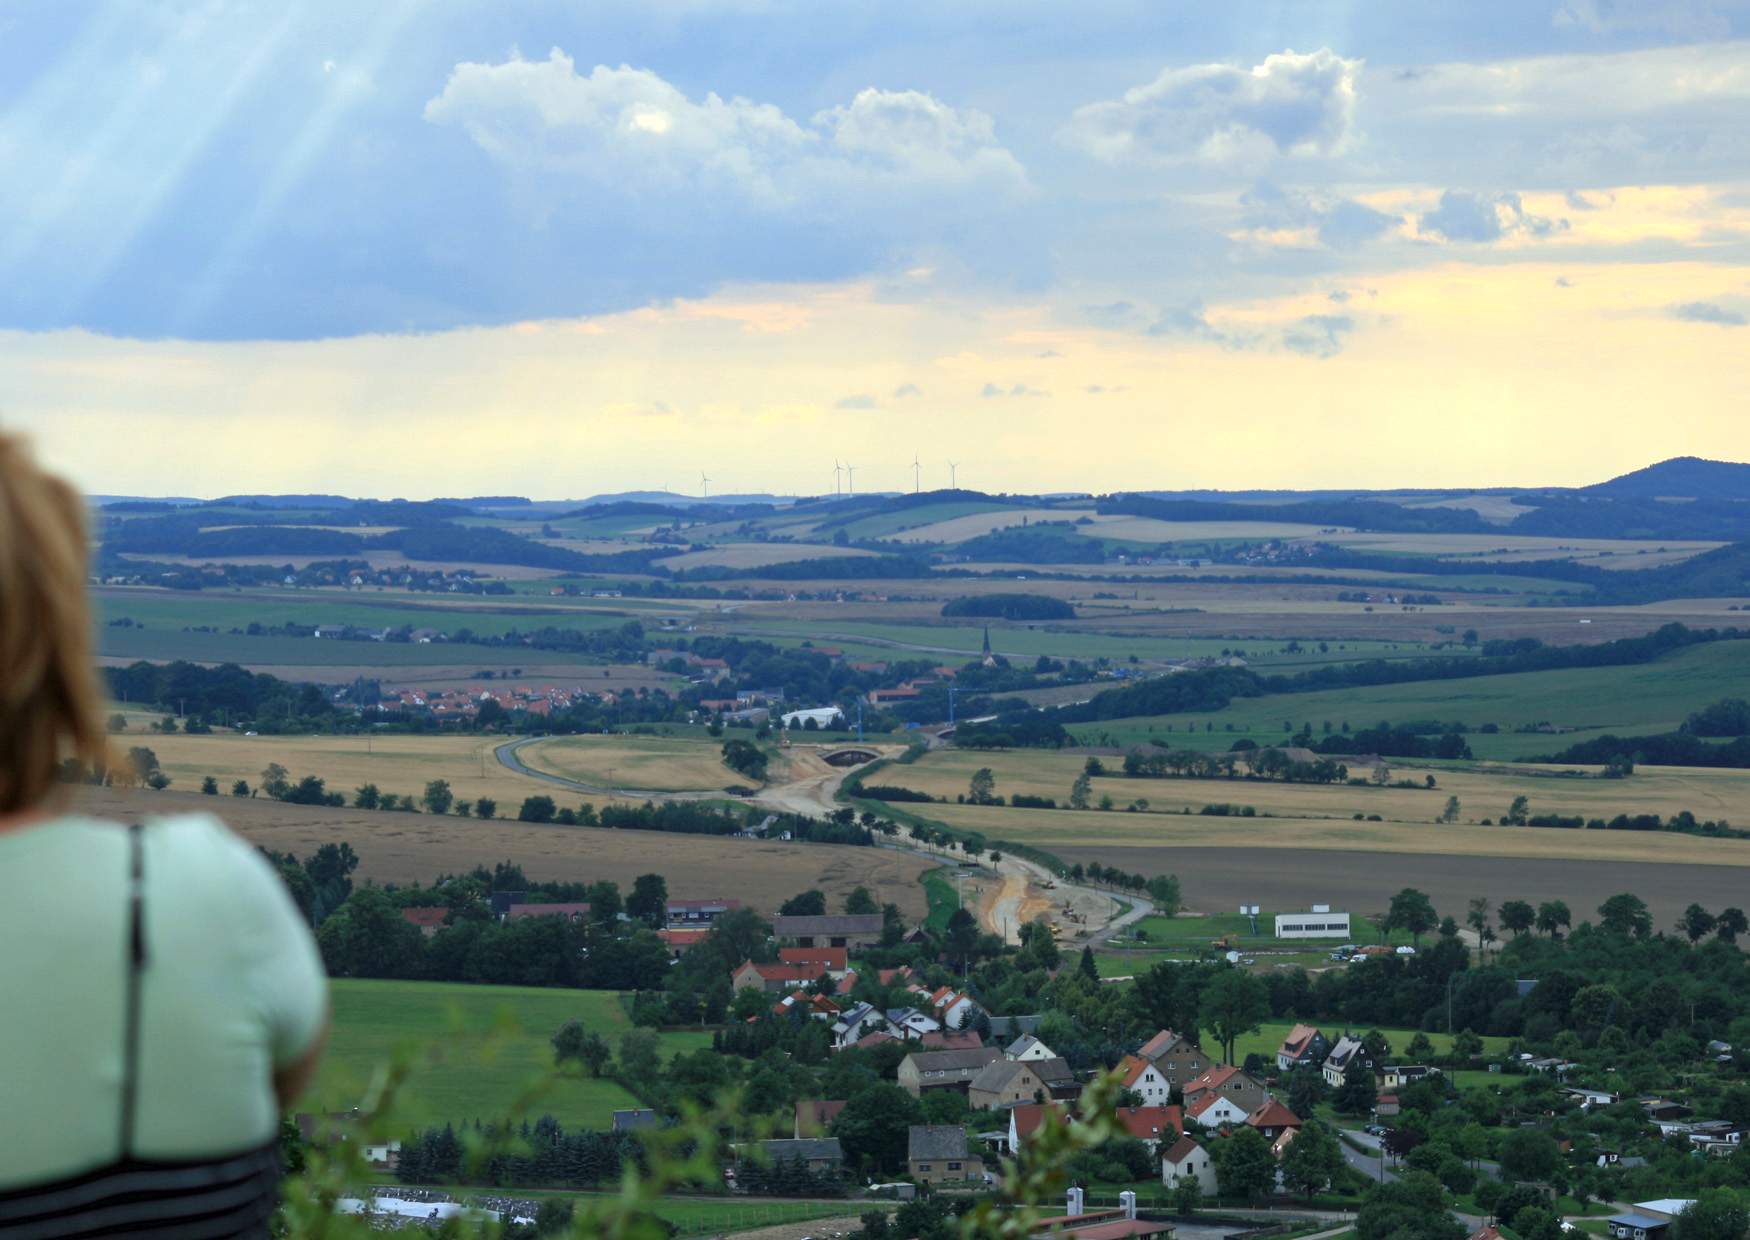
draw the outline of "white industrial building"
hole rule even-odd
[[[1350,916],[1347,912],[1333,912],[1328,905],[1314,905],[1310,912],[1278,914],[1275,918],[1275,935],[1280,939],[1347,938],[1351,935]]]
[[[810,720],[820,729],[830,728],[842,722],[843,718],[842,712],[837,706],[829,706],[796,710],[784,713],[782,719],[784,727],[802,730]]]

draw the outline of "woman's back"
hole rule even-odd
[[[308,930],[267,861],[208,816],[193,815],[154,821],[140,830],[70,816],[0,833],[0,870],[8,892],[0,904],[0,988],[9,1009],[0,1031],[0,1237],[17,1224],[17,1202],[66,1207],[91,1196],[95,1184],[122,1169],[166,1183],[176,1167],[186,1188],[189,1166],[205,1168],[208,1197],[227,1187],[212,1177],[255,1180],[264,1167],[271,1176],[278,1115],[274,1074],[308,1056],[320,1037],[326,1014],[325,979]],[[261,1154],[225,1169],[226,1162],[253,1151]],[[240,1181],[231,1185],[238,1200],[250,1195]],[[175,1234],[197,1234],[185,1221]]]

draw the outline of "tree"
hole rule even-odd
[[[161,770],[153,770],[145,779],[146,786],[156,791],[161,791],[169,787],[173,780]]]
[[[1470,899],[1466,919],[1467,923],[1477,935],[1480,943],[1486,930],[1490,929],[1490,901],[1485,897],[1479,896]]]
[[[1096,962],[1090,946],[1084,946],[1078,965],[1078,971],[1083,976],[1097,982],[1099,980],[1099,976]]]
[[[1672,1228],[1672,1240],[1742,1240],[1750,1226],[1750,1214],[1741,1195],[1726,1188],[1706,1189],[1677,1215]]]
[[[1716,933],[1718,938],[1728,943],[1735,943],[1740,935],[1750,929],[1750,920],[1742,909],[1735,907],[1724,908],[1716,921]]]
[[[1571,916],[1569,908],[1565,901],[1557,899],[1541,903],[1538,907],[1536,918],[1536,928],[1553,938],[1571,925]]]
[[[230,794],[234,797],[249,798],[252,794],[251,789],[246,780],[238,779],[233,783]]]
[[[890,1082],[879,1082],[852,1096],[831,1125],[831,1134],[839,1139],[846,1156],[861,1167],[889,1172],[903,1170],[906,1162],[909,1127],[924,1121],[920,1103],[901,1087]]]
[[[1219,1186],[1223,1194],[1254,1200],[1269,1192],[1275,1185],[1277,1165],[1268,1139],[1254,1127],[1243,1126],[1227,1139],[1213,1143],[1210,1150],[1215,1166]]]
[[[110,732],[120,733],[126,731],[128,724],[125,715],[117,712],[108,716],[107,727]]]
[[[1447,824],[1455,823],[1461,815],[1461,803],[1457,795],[1451,795],[1447,800],[1440,817],[1440,821]]]
[[[518,821],[541,823],[552,822],[556,814],[556,807],[551,797],[545,795],[537,794],[525,798],[518,815]]]
[[[1368,1191],[1356,1219],[1355,1229],[1358,1240],[1463,1240],[1469,1229],[1448,1212],[1443,1189],[1435,1177],[1425,1171],[1409,1171],[1398,1179],[1373,1186]]]
[[[1422,1063],[1432,1056],[1434,1048],[1431,1042],[1423,1032],[1416,1032],[1406,1047],[1406,1055],[1412,1060],[1418,1063]]]
[[[755,743],[739,738],[732,738],[724,742],[721,752],[723,762],[733,770],[757,782],[764,781],[767,773],[768,756]]]
[[[1509,824],[1521,826],[1525,825],[1529,812],[1529,798],[1524,795],[1519,795],[1513,800],[1507,813],[1503,816],[1502,821]]]
[[[968,800],[973,804],[982,805],[990,803],[993,799],[996,785],[994,774],[990,768],[984,767],[977,770],[970,779]]]
[[[1201,1206],[1203,1201],[1202,1187],[1195,1177],[1188,1175],[1181,1178],[1173,1193],[1172,1200],[1174,1208],[1179,1215],[1187,1217],[1194,1215]]]
[[[1283,1181],[1291,1191],[1302,1197],[1312,1197],[1327,1188],[1338,1176],[1345,1163],[1344,1156],[1336,1138],[1325,1124],[1315,1119],[1308,1119],[1288,1146],[1282,1160]]]
[[[1599,906],[1600,928],[1608,932],[1642,938],[1649,936],[1652,930],[1652,917],[1644,901],[1630,893],[1620,893],[1609,898]]]
[[[785,901],[779,909],[779,916],[818,916],[826,914],[827,906],[824,893],[818,890],[812,889],[794,896]]]
[[[661,1064],[658,1036],[652,1030],[635,1027],[622,1035],[619,1051],[619,1062],[623,1076],[635,1081],[654,1082],[660,1072]]]
[[[1534,926],[1536,918],[1536,909],[1527,901],[1515,899],[1502,902],[1499,911],[1499,919],[1503,928],[1511,931],[1516,938]]]
[[[210,775],[203,778],[200,790],[203,795],[216,796],[219,792],[219,787],[217,779]]]
[[[379,788],[373,783],[368,783],[355,789],[353,805],[357,808],[368,810],[374,810],[380,807],[382,798]]]
[[[1697,943],[1716,929],[1717,919],[1698,903],[1691,903],[1684,911],[1677,924],[1677,928],[1685,934],[1692,944]]]
[[[422,801],[427,811],[435,815],[443,815],[448,813],[453,803],[454,799],[450,784],[446,780],[438,779],[430,781],[425,785]]]
[[[1088,808],[1091,786],[1091,781],[1087,773],[1083,770],[1073,782],[1069,798],[1069,805],[1071,809],[1084,810]]]
[[[581,1062],[581,1050],[586,1031],[580,1020],[573,1019],[563,1023],[550,1040],[554,1050],[555,1064],[561,1066],[570,1061],[575,1060]]]
[[[666,880],[661,874],[650,873],[636,877],[632,891],[626,901],[626,911],[629,916],[650,925],[660,927],[666,919],[668,896]]]
[[[1400,929],[1410,932],[1414,942],[1419,946],[1420,936],[1438,925],[1439,918],[1431,901],[1425,893],[1413,888],[1405,888],[1393,896],[1387,915],[1381,922],[1381,928],[1388,932]]]
[[[1268,992],[1263,982],[1253,975],[1231,968],[1216,974],[1204,988],[1199,1009],[1199,1024],[1213,1033],[1223,1050],[1225,1063],[1233,1064],[1234,1047],[1238,1037],[1256,1031],[1270,1012]]]
[[[1377,1088],[1372,1067],[1358,1055],[1351,1060],[1344,1073],[1343,1081],[1333,1096],[1333,1107],[1340,1115],[1363,1116],[1371,1114],[1377,1104]]]
[[[497,806],[495,799],[484,797],[476,799],[475,806],[475,814],[477,818],[484,820],[496,818]]]
[[[283,799],[291,789],[288,770],[282,765],[276,762],[270,764],[262,771],[259,783],[260,790],[271,798],[278,800]]]
[[[1287,1089],[1287,1105],[1294,1114],[1303,1117],[1311,1117],[1327,1095],[1328,1089],[1321,1072],[1315,1067],[1303,1065],[1292,1070],[1289,1075]]]
[[[1149,879],[1145,887],[1147,894],[1157,907],[1157,911],[1163,916],[1170,917],[1176,916],[1182,904],[1181,886],[1177,877],[1173,875],[1158,875]]]
[[[872,894],[866,887],[859,885],[845,898],[845,912],[850,915],[867,915],[881,912],[880,906]]]
[[[1502,1141],[1500,1156],[1501,1171],[1505,1178],[1530,1181],[1544,1181],[1555,1175],[1562,1164],[1561,1152],[1554,1138],[1543,1130],[1532,1128],[1520,1128],[1512,1131]]]
[[[598,1032],[590,1031],[584,1037],[578,1048],[578,1056],[592,1078],[600,1078],[609,1066],[611,1058],[611,1052],[607,1041]]]

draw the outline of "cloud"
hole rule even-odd
[[[1147,330],[1152,336],[1179,336],[1221,343],[1235,347],[1244,347],[1239,340],[1216,328],[1206,319],[1201,301],[1195,301],[1162,311]]]
[[[1749,321],[1743,313],[1710,302],[1696,301],[1673,305],[1668,312],[1671,317],[1682,321],[1727,326],[1744,326]]]
[[[987,399],[1035,397],[1043,397],[1050,394],[1019,382],[1013,384],[1006,388],[987,381],[980,390],[980,396]]]
[[[835,402],[834,408],[840,410],[870,410],[878,408],[878,403],[872,395],[866,394],[855,394],[843,397]]]
[[[1565,0],[1555,11],[1551,23],[1558,28],[1569,27],[1582,29],[1594,34],[1625,32],[1653,32],[1697,38],[1717,38],[1730,34],[1731,21],[1726,5],[1713,0]]]
[[[1270,55],[1249,70],[1232,64],[1206,64],[1164,69],[1152,82],[1127,89],[1120,98],[1087,104],[1075,111],[1067,134],[1071,141],[1099,159],[1113,164],[1201,162],[1218,163],[1284,154],[1331,154],[1343,148],[1352,126],[1361,60],[1346,59],[1325,48],[1305,54],[1290,50]]]
[[[1573,287],[1572,281],[1568,278],[1564,276],[1559,276],[1555,278],[1554,283],[1557,287],[1564,288],[1569,288]]]
[[[771,104],[709,92],[697,101],[649,69],[598,65],[584,75],[570,56],[555,47],[544,61],[513,58],[498,64],[465,62],[455,65],[441,93],[426,103],[423,117],[432,124],[458,127],[493,160],[519,171],[573,176],[633,193],[659,193],[694,188],[734,194],[738,199],[762,206],[786,205],[847,190],[999,183],[1017,187],[1025,180],[1021,165],[995,138],[993,121],[980,111],[956,109],[923,92],[864,89],[847,103],[822,110],[803,123]]]
[[[922,390],[914,383],[908,382],[900,385],[893,390],[893,397],[897,399],[913,398],[922,396]]]
[[[1304,317],[1284,331],[1281,340],[1282,347],[1292,352],[1318,358],[1328,358],[1341,351],[1343,338],[1357,327],[1354,319],[1346,315],[1314,315]]]
[[[1241,204],[1249,210],[1245,223],[1254,228],[1303,230],[1312,228],[1320,244],[1334,250],[1353,250],[1402,224],[1401,218],[1348,199],[1323,195],[1310,195],[1286,189],[1268,181],[1258,181],[1241,199]]]
[[[1490,243],[1516,233],[1541,237],[1569,229],[1569,221],[1530,214],[1525,211],[1519,195],[1515,193],[1479,194],[1462,191],[1448,190],[1443,193],[1436,209],[1424,213],[1418,220],[1419,232],[1455,242]]]

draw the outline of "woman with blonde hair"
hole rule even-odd
[[[279,1113],[307,1085],[319,1057],[327,1020],[326,980],[309,930],[266,859],[209,815],[188,813],[128,826],[70,813],[60,773],[64,758],[96,771],[108,764],[86,595],[87,545],[82,500],[70,486],[40,469],[19,439],[0,434],[0,943],[0,997],[0,1238],[128,1236],[223,1237],[264,1235],[277,1198]]]

